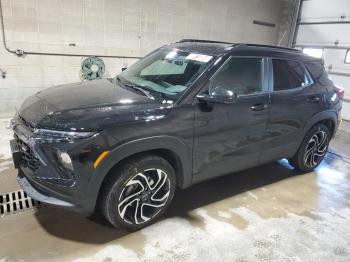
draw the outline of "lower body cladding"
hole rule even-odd
[[[90,195],[89,188],[90,179],[94,172],[91,166],[86,170],[87,166],[72,162],[76,169],[72,170],[64,170],[57,157],[57,151],[47,152],[56,147],[49,144],[38,142],[33,143],[28,140],[25,135],[19,134],[18,130],[15,130],[15,139],[10,141],[15,168],[19,169],[17,180],[22,189],[32,198],[43,203],[67,209],[86,215],[93,213],[95,207],[97,196],[96,190],[92,190]],[[80,173],[84,175],[77,175]]]

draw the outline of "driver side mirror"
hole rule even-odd
[[[218,86],[209,91],[209,94],[199,94],[196,96],[199,101],[203,101],[208,103],[227,104],[231,104],[236,103],[238,99],[237,94],[232,91],[222,87]]]

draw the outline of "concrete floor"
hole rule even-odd
[[[185,261],[330,261],[350,261],[350,123],[344,122],[323,163],[316,171],[306,174],[298,174],[284,161],[269,164],[199,184],[177,194],[166,216],[156,224],[134,233],[109,227],[101,217],[83,218],[62,210],[46,207],[0,217],[0,261],[38,261],[42,260],[59,261]],[[6,152],[0,162],[0,193],[7,192],[18,189],[15,179],[15,172]]]

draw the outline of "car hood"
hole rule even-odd
[[[115,79],[103,79],[98,80],[64,85],[53,87],[39,92],[25,100],[18,112],[19,116],[25,120],[25,122],[34,128],[43,128],[59,130],[78,130],[91,131],[100,130],[112,125],[122,122],[146,120],[153,117],[164,116],[172,106],[173,101],[162,99],[159,95],[152,98],[148,97],[129,88],[120,86]]]

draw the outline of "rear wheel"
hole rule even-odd
[[[317,124],[308,131],[302,142],[298,151],[294,157],[290,161],[291,164],[300,171],[307,172],[314,170],[323,160],[327,151],[330,139],[330,134],[329,130],[326,125],[321,124]]]
[[[148,225],[154,222],[168,207],[174,195],[176,182],[173,168],[166,160],[157,156],[146,156],[139,157],[126,163],[118,172],[107,181],[101,203],[103,212],[108,221],[115,227],[120,226],[130,229],[137,229]]]

